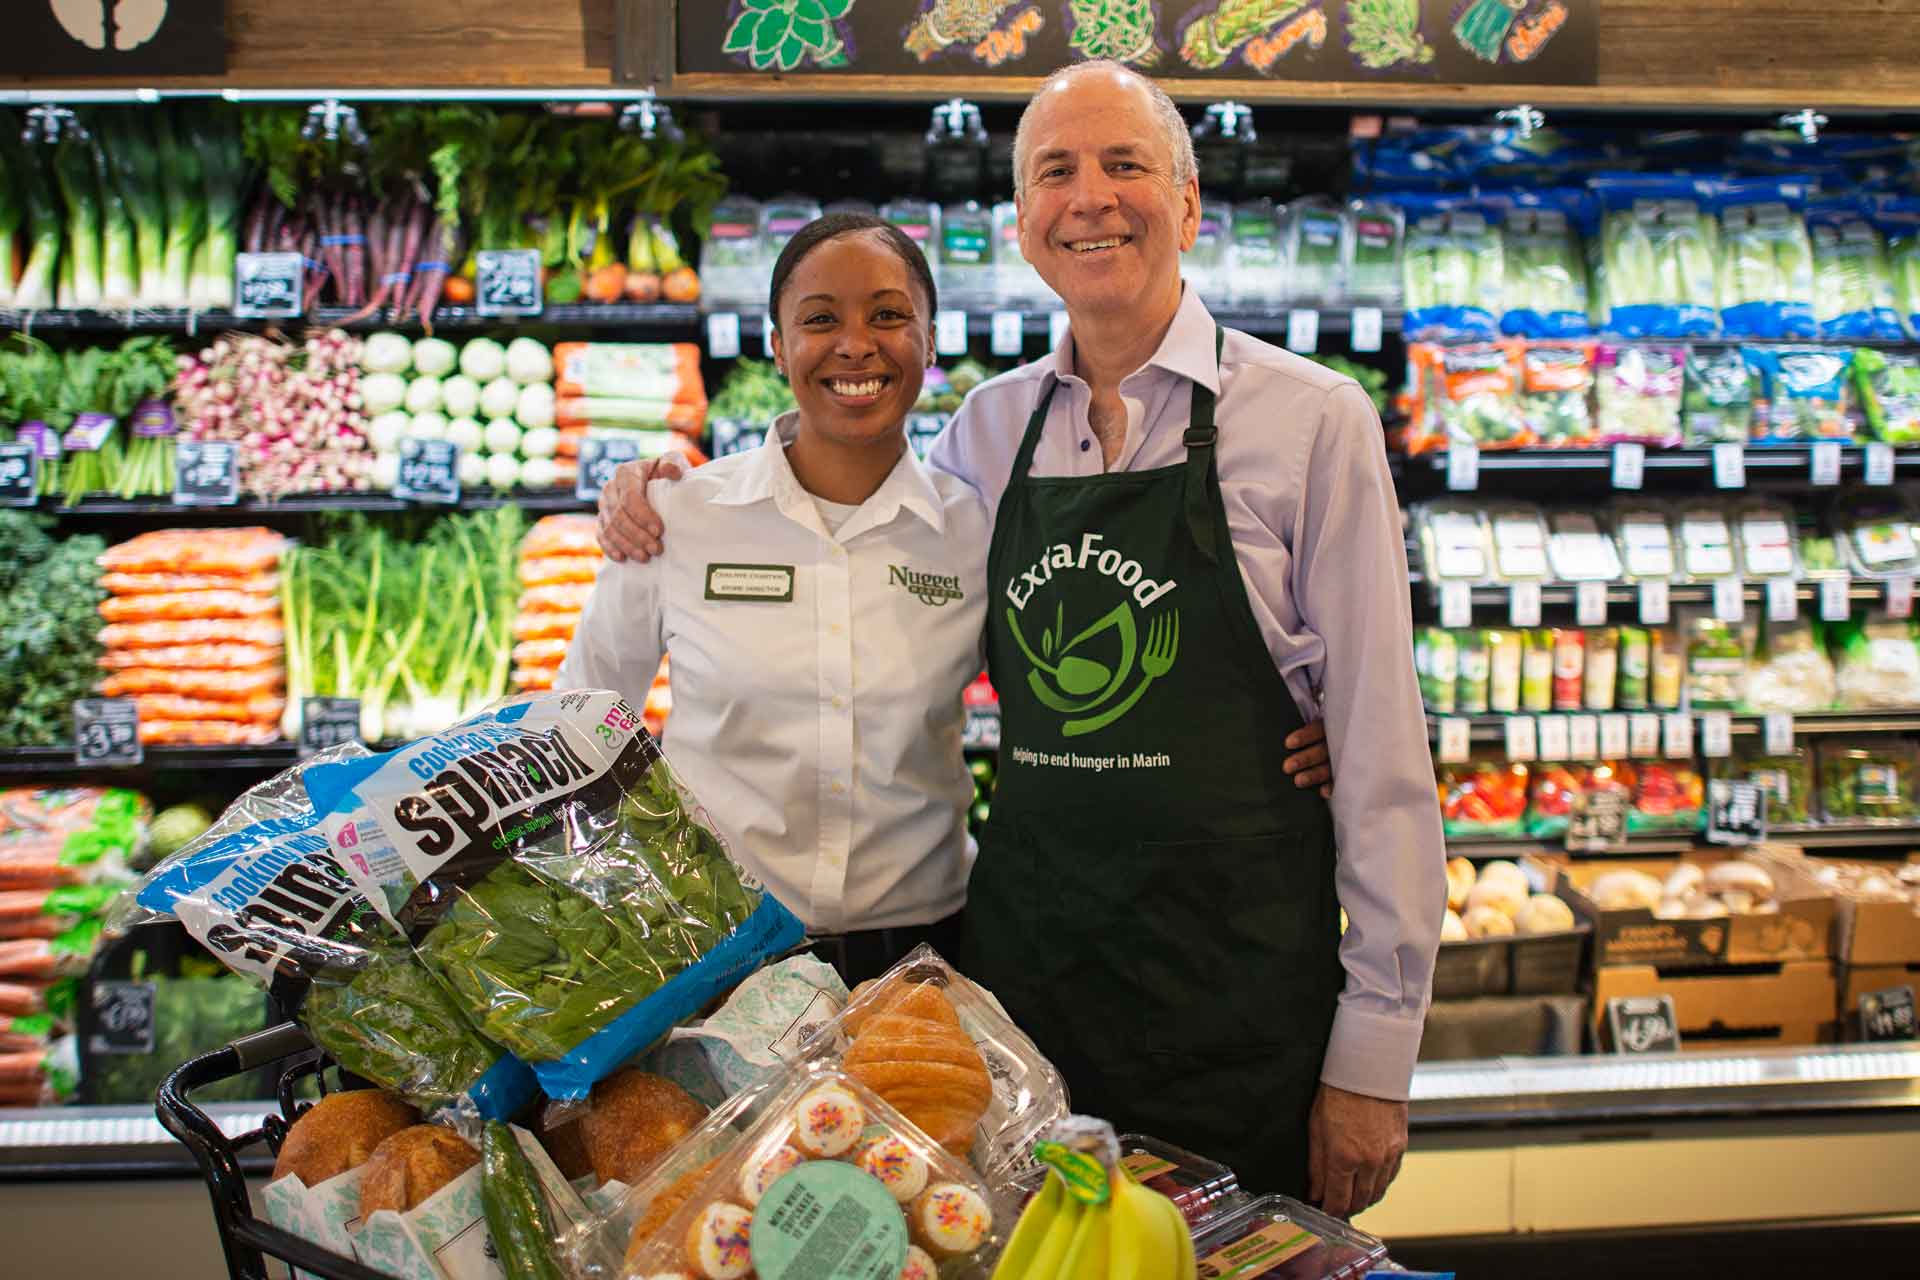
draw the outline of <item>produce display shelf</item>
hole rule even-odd
[[[1868,848],[1892,848],[1905,849],[1920,848],[1920,827],[1910,825],[1884,826],[1811,825],[1778,825],[1769,829],[1768,837],[1811,849]]]
[[[1323,306],[1304,302],[1295,306],[1238,309],[1231,307],[1210,307],[1211,314],[1222,326],[1253,334],[1286,335],[1295,311],[1316,311],[1318,334],[1351,335],[1355,308],[1343,304]],[[1044,304],[1029,301],[987,305],[943,306],[940,310],[965,312],[969,338],[989,337],[992,333],[995,313],[1020,313],[1024,337],[1050,338],[1054,316],[1063,310],[1056,304]],[[764,339],[767,316],[759,304],[737,306],[715,303],[707,308],[713,313],[738,313],[741,338]],[[1375,308],[1381,312],[1383,335],[1398,334],[1404,312],[1395,308]]]
[[[1879,711],[1832,711],[1795,714],[1792,722],[1796,737],[1920,732],[1920,709],[1908,708]],[[1514,717],[1506,714],[1454,716],[1427,715],[1430,742],[1438,740],[1440,719],[1466,719],[1469,723],[1469,740],[1474,743],[1505,744],[1507,722]],[[1767,717],[1759,714],[1735,714],[1731,716],[1731,733],[1735,736],[1763,735]],[[1516,713],[1527,717],[1591,715],[1673,714],[1655,709],[1609,712],[1583,710]]]
[[[298,760],[296,746],[288,741],[248,747],[218,746],[153,746],[145,749],[140,765],[113,766],[97,764],[79,765],[72,745],[0,748],[0,780],[71,775],[82,775],[97,781],[110,781],[114,778],[168,770],[234,773],[266,773],[288,768]]]
[[[1610,446],[1585,449],[1528,449],[1480,452],[1477,468],[1483,477],[1492,474],[1515,477],[1556,475],[1568,472],[1612,472],[1615,450]],[[1744,470],[1768,479],[1811,476],[1812,448],[1809,444],[1781,445],[1751,444],[1744,447]],[[1711,476],[1716,466],[1711,448],[1646,449],[1643,468],[1648,472],[1677,473]],[[1399,457],[1407,474],[1445,476],[1449,466],[1447,450]],[[1841,445],[1841,476],[1865,474],[1867,446],[1861,444]],[[1920,448],[1894,448],[1895,471],[1920,474]]]
[[[463,491],[460,502],[450,507],[410,502],[381,492],[294,494],[275,499],[247,499],[225,506],[185,505],[158,498],[123,499],[104,495],[87,497],[72,505],[61,505],[55,497],[43,497],[37,509],[57,517],[157,517],[195,522],[229,514],[255,516],[292,515],[329,512],[397,512],[409,510],[478,510],[514,506],[537,513],[593,511],[594,503],[579,499],[571,488],[537,492],[500,492],[483,487]]]
[[[1526,853],[1562,855],[1568,852],[1559,838],[1546,838],[1528,835],[1508,837],[1473,836],[1447,839],[1446,844],[1449,855],[1476,861],[1492,859],[1511,859]],[[1694,849],[1696,845],[1690,835],[1663,833],[1630,837],[1622,846],[1597,855],[1580,856],[1649,857],[1678,856]]]
[[[1714,604],[1715,590],[1711,582],[1674,584],[1669,587],[1668,600],[1671,608],[1692,607],[1706,608]],[[1575,584],[1555,583],[1540,586],[1540,600],[1543,609],[1572,609],[1578,604],[1578,588]],[[1514,587],[1501,584],[1471,587],[1471,598],[1474,608],[1509,608]],[[1885,600],[1887,584],[1868,578],[1852,578],[1847,596],[1852,601],[1876,604]],[[1639,584],[1632,582],[1607,583],[1606,597],[1609,608],[1624,606],[1637,610],[1640,601]],[[1411,586],[1428,588],[1415,596],[1415,605],[1437,608],[1439,587],[1417,568],[1408,573]],[[1796,583],[1796,599],[1803,604],[1818,604],[1822,587],[1818,579],[1803,579]],[[1748,605],[1762,605],[1767,600],[1765,581],[1750,579],[1743,583],[1743,601]]]
[[[307,316],[277,321],[235,316],[231,311],[157,310],[109,311],[83,310],[0,311],[0,327],[32,332],[45,331],[94,332],[160,331],[207,334],[235,328],[258,329],[273,324],[282,327],[343,326],[356,331],[392,328],[418,332],[422,327],[416,317],[396,326],[388,315],[377,315],[347,323],[355,311],[341,307],[321,307]],[[554,305],[531,317],[482,315],[473,308],[442,307],[435,310],[434,329],[466,330],[538,324],[571,328],[632,330],[654,338],[690,341],[701,335],[699,312],[692,304],[641,304],[615,303]]]

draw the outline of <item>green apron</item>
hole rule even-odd
[[[1031,417],[995,520],[989,560],[988,657],[1003,716],[998,784],[968,891],[966,963],[1063,1072],[1076,1108],[1226,1162],[1255,1193],[1307,1194],[1307,1124],[1344,975],[1339,963],[1332,824],[1325,801],[1284,774],[1285,738],[1304,722],[1259,633],[1234,555],[1215,465],[1214,394],[1195,383],[1183,464],[1076,479],[1028,475],[1057,382]]]

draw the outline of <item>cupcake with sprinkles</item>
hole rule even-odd
[[[750,1238],[751,1212],[737,1205],[721,1202],[709,1206],[699,1213],[690,1227],[686,1240],[687,1259],[701,1280],[743,1280],[752,1270]]]
[[[926,1160],[903,1140],[889,1132],[882,1131],[864,1140],[854,1151],[853,1163],[885,1186],[898,1203],[907,1204],[919,1196],[926,1187],[929,1177],[929,1166]]]
[[[859,1099],[846,1087],[838,1084],[825,1084],[808,1092],[794,1106],[795,1130],[790,1142],[803,1154],[815,1158],[835,1159],[846,1155],[859,1140],[867,1124],[866,1111]]]
[[[971,1253],[985,1243],[992,1229],[992,1213],[984,1198],[974,1189],[959,1183],[943,1182],[930,1187],[912,1202],[908,1215],[912,1240],[937,1259],[951,1258]]]
[[[938,1269],[933,1259],[920,1247],[910,1245],[907,1250],[905,1262],[898,1280],[938,1280]]]
[[[739,1189],[744,1202],[750,1207],[756,1207],[768,1189],[784,1175],[806,1161],[806,1157],[792,1146],[783,1144],[756,1159],[750,1160],[740,1169]]]

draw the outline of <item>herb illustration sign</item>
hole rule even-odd
[[[1366,82],[1592,84],[1596,80],[1599,0],[700,0],[677,8],[677,70],[683,74],[846,72],[898,76],[997,73],[1037,77],[1077,59],[1109,58],[1167,77]]]

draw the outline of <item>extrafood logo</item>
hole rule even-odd
[[[949,602],[963,600],[964,596],[958,577],[923,573],[904,566],[892,565],[889,569],[889,585],[899,585],[927,606],[942,607]]]
[[[1141,700],[1150,686],[1174,667],[1179,647],[1179,609],[1167,607],[1147,619],[1142,639],[1140,615],[1176,590],[1176,581],[1150,579],[1141,563],[1112,548],[1100,548],[1104,535],[1086,533],[1077,549],[1065,543],[1056,544],[1006,586],[1007,619],[1014,641],[1029,662],[1028,685],[1038,702],[1063,716],[1062,735],[1071,738],[1096,733],[1121,719]],[[1022,630],[1021,618],[1029,603],[1060,574],[1089,571],[1116,582],[1122,591],[1118,602],[1078,630],[1072,630],[1062,601],[1057,599],[1051,624],[1043,624],[1037,649]]]

